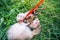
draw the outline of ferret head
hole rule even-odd
[[[40,24],[39,20],[38,19],[37,17],[30,25],[31,28],[37,28]]]
[[[25,18],[24,13],[19,13],[16,18],[17,18],[17,21],[24,20],[24,16]]]

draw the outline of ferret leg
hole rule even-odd
[[[33,36],[40,33],[41,30],[41,26],[38,27],[32,31],[33,33],[32,34]]]

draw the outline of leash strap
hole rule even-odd
[[[32,15],[32,12],[36,9],[37,9],[38,6],[42,4],[44,0],[40,0],[31,10],[27,13],[26,17],[30,15],[31,13]]]

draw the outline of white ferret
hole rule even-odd
[[[40,27],[37,28],[32,31],[31,30],[29,26],[27,26],[27,24],[23,22],[24,16],[24,15],[25,14],[21,13],[17,15],[17,21],[19,21],[19,22],[14,24],[9,28],[7,32],[7,36],[8,40],[31,40],[32,39],[34,35],[38,34],[39,32]],[[36,23],[35,20],[34,22]],[[36,24],[35,27],[37,26]],[[21,20],[23,21],[20,21]],[[38,24],[39,24],[39,23],[38,22]],[[33,24],[33,26],[34,26],[34,25]]]

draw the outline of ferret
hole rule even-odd
[[[17,15],[17,20],[18,22],[12,25],[8,30],[7,32],[7,38],[8,38],[8,40],[31,40],[36,34],[40,33],[40,26],[39,26],[39,20],[37,21],[37,19],[35,19],[31,24],[29,24],[29,26],[27,26],[28,24],[23,22],[24,19],[24,14],[23,13],[21,13]],[[31,30],[30,27],[32,28],[33,27],[35,26],[35,27],[38,26],[37,28],[35,28],[34,30]],[[34,24],[37,23],[37,25]],[[31,26],[29,27],[29,26]],[[35,21],[36,21],[36,22]],[[33,24],[33,25],[32,24]]]

